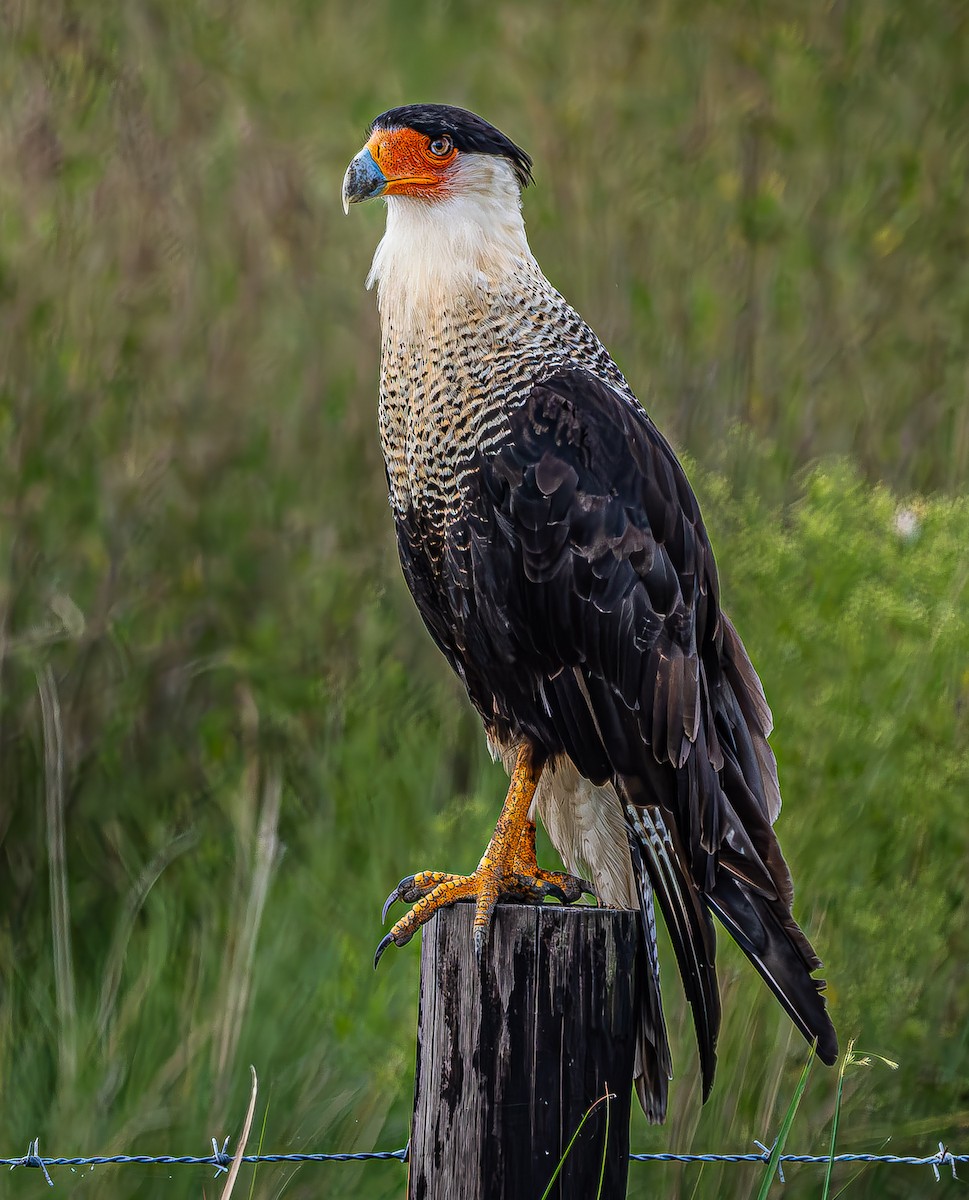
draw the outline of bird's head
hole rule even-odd
[[[396,108],[382,114],[372,123],[366,145],[350,163],[343,182],[343,207],[375,197],[386,197],[388,226],[375,254],[367,283],[378,285],[378,300],[385,336],[422,336],[431,322],[473,295],[498,289],[522,271],[539,272],[527,244],[521,210],[521,190],[531,181],[531,159],[502,132],[471,112],[451,106],[422,104]]]
[[[489,191],[504,184],[519,190],[531,181],[531,158],[497,128],[467,110],[447,105],[417,104],[392,109],[378,116],[371,125],[367,143],[351,162],[344,177],[342,195],[345,212],[350,204],[380,196],[409,196],[427,204]]]

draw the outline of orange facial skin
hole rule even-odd
[[[410,129],[376,130],[365,146],[388,181],[382,195],[400,194],[429,198],[447,195],[451,168],[459,153],[449,138],[434,139]],[[443,152],[437,154],[431,150],[432,145],[437,149],[443,148]]]

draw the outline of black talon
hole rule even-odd
[[[486,935],[486,931],[478,928],[473,931],[473,944],[476,961],[479,968],[482,966]]]
[[[386,949],[394,940],[392,933],[388,933],[380,942],[375,952],[373,964],[374,970],[376,970],[381,957]]]
[[[394,902],[406,899],[402,893],[405,886],[409,887],[413,885],[416,876],[413,875],[403,878],[391,892],[384,903],[381,914],[381,922],[385,923],[387,912]]]
[[[594,891],[589,883],[582,879],[576,878],[574,881],[575,891],[571,886],[566,894],[566,898],[564,903],[571,905],[580,901],[583,895],[590,895],[598,904],[598,899]]]

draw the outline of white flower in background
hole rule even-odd
[[[917,537],[920,531],[920,520],[915,510],[911,507],[903,506],[896,511],[894,522],[894,528],[899,537],[905,540],[910,541]]]

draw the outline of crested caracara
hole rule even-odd
[[[475,945],[480,955],[497,898],[576,900],[589,885],[604,905],[639,908],[650,968],[640,1021],[637,1091],[650,1120],[664,1119],[671,1062],[659,988],[654,903],[665,920],[694,1017],[705,1098],[713,1082],[720,1015],[713,914],[734,938],[824,1062],[834,1062],[838,1042],[813,972],[821,963],[792,916],[792,881],[772,827],[781,804],[765,694],[739,636],[719,604],[717,569],[696,498],[677,458],[590,327],[547,280],[527,245],[520,195],[531,179],[531,158],[505,135],[470,111],[423,103],[389,110],[373,122],[366,145],[348,166],[343,186],[343,205],[384,196],[388,221],[367,281],[377,285],[382,337],[379,425],[403,574],[429,632],[461,680],[512,780],[494,835],[472,876],[426,871],[403,880],[388,899],[414,904],[378,947],[404,944],[437,909],[460,898],[476,898]],[[535,861],[534,814],[539,814],[569,873],[541,870]]]

